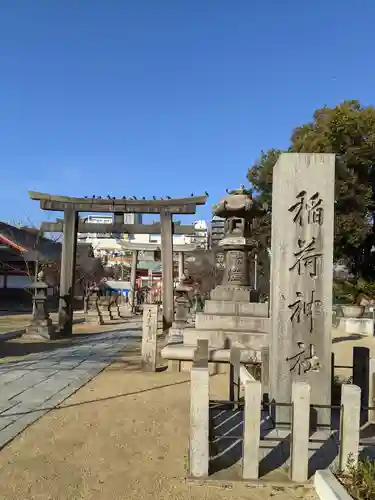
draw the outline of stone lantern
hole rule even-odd
[[[44,275],[43,271],[40,271],[34,284],[30,285],[29,289],[33,291],[33,315],[30,324],[26,329],[26,336],[33,337],[48,339],[56,339],[58,335],[46,308],[47,292],[48,286],[44,279]]]
[[[225,219],[224,230],[224,237],[219,243],[219,247],[223,250],[224,254],[225,269],[222,284],[216,287],[211,293],[211,299],[218,300],[241,301],[257,301],[256,292],[252,288],[250,284],[249,254],[253,254],[256,250],[258,246],[258,242],[252,237],[252,227],[253,219],[259,214],[263,213],[263,209],[257,207],[251,195],[251,191],[247,190],[242,184],[240,188],[232,191],[227,190],[228,196],[226,197],[213,207],[213,213],[218,216]]]

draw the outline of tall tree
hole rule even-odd
[[[358,101],[347,101],[332,108],[324,107],[316,111],[311,122],[296,128],[292,135],[288,152],[327,153],[336,153],[335,213],[335,259],[345,261],[356,275],[371,279],[375,277],[375,256],[372,250],[375,245],[375,110],[373,106],[362,107]],[[262,152],[260,159],[248,172],[248,179],[255,189],[257,197],[263,202],[267,202],[271,212],[272,208],[272,176],[273,168],[281,151],[273,149],[267,152]],[[258,222],[259,232],[262,240],[269,243],[270,237],[270,213]]]

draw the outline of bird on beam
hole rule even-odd
[[[83,197],[86,199],[89,197],[87,196]]]
[[[146,200],[146,198],[144,197],[141,198],[144,200]]]
[[[194,193],[190,193],[192,194],[189,196],[193,197],[194,195]]]
[[[205,190],[205,194],[208,198],[209,195],[210,194],[206,191]]]
[[[111,199],[111,197],[108,193],[107,197],[110,201]]]
[[[135,196],[132,198],[135,200],[137,200],[137,197]]]
[[[102,197],[100,196],[98,196],[97,199],[102,199]]]
[[[170,196],[166,196],[166,198],[170,200],[172,198]]]
[[[125,200],[128,198],[125,196],[123,196],[122,199]]]
[[[92,198],[95,199],[95,195],[92,195]]]
[[[156,198],[157,197],[153,196],[153,200],[156,200]]]

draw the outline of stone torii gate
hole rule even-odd
[[[59,318],[59,330],[64,337],[72,335],[73,303],[77,236],[77,232],[104,232],[119,233],[133,231],[137,227],[137,232],[143,225],[123,225],[123,213],[134,213],[160,214],[160,224],[151,224],[144,232],[152,230],[152,234],[161,233],[162,262],[163,266],[163,318],[165,326],[171,326],[173,318],[173,232],[184,234],[184,227],[173,223],[173,214],[195,214],[197,206],[206,204],[207,196],[193,196],[186,198],[151,200],[129,200],[125,198],[104,199],[100,198],[85,198],[53,195],[45,193],[29,192],[30,199],[40,201],[41,210],[64,212],[64,222],[42,224],[42,230],[54,232],[63,231],[60,285]],[[115,220],[113,225],[83,223],[79,221],[79,212],[115,213]]]
[[[160,245],[157,243],[137,243],[121,242],[121,247],[125,250],[132,252],[131,283],[131,290],[134,295],[136,279],[136,272],[138,260],[138,256],[139,252],[154,252],[160,250]],[[173,252],[178,254],[179,258],[178,264],[179,264],[178,274],[178,278],[181,280],[184,276],[184,252],[192,252],[197,250],[197,245],[193,244],[178,244],[173,246]],[[134,296],[133,294],[132,300],[134,300]],[[163,286],[164,288],[164,281]]]

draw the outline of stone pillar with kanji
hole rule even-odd
[[[311,399],[313,419],[320,426],[330,427],[330,408],[323,408],[331,403],[331,350],[334,204],[335,155],[331,154],[312,154],[282,153],[274,167],[273,176],[272,211],[271,286],[271,327],[269,336],[270,362],[270,397],[277,404],[273,406],[276,425],[291,425],[291,408],[284,404],[291,403],[292,385],[294,381],[308,382],[311,387]]]

